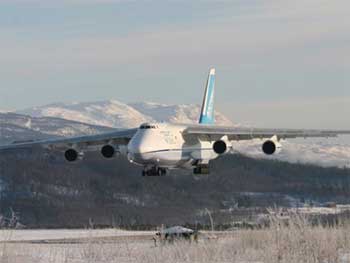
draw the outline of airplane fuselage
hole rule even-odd
[[[208,163],[209,161],[218,157],[218,155],[213,151],[213,141],[203,140],[197,136],[191,138],[183,135],[183,131],[188,127],[185,125],[162,123],[156,124],[142,124],[128,145],[128,159],[134,163],[143,166],[154,166],[166,168],[177,168],[181,167],[186,168],[190,168],[196,165],[199,160],[204,163]]]

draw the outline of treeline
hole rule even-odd
[[[142,177],[140,168],[131,164],[123,157],[118,157],[112,160],[103,159],[98,153],[88,153],[85,159],[79,162],[70,164],[65,161],[62,153],[38,149],[27,149],[19,151],[10,151],[2,154],[0,162],[0,214],[5,216],[12,211],[16,212],[21,223],[28,227],[73,227],[102,226],[137,227],[180,224],[208,224],[208,215],[206,211],[211,211],[217,223],[226,224],[236,217],[243,217],[267,207],[276,205],[289,206],[293,202],[299,203],[308,202],[332,202],[345,203],[350,201],[350,170],[337,168],[322,168],[314,165],[292,164],[284,162],[267,160],[255,160],[239,155],[226,155],[211,163],[211,176],[193,176],[191,171],[172,171],[170,176],[162,177]]]

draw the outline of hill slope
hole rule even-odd
[[[93,102],[77,103],[59,103],[25,109],[17,112],[35,117],[55,117],[97,125],[119,128],[131,128],[138,127],[141,123],[154,121],[158,122],[197,123],[200,111],[200,107],[196,105],[169,105],[153,103],[135,103],[127,104],[114,100],[108,101]],[[221,113],[216,113],[217,121],[218,125],[232,125],[232,122]]]
[[[71,137],[85,135],[89,135],[111,131],[112,129],[110,128],[93,125],[62,119],[49,117],[42,117],[38,118],[14,113],[0,113],[0,143],[3,144],[11,143],[15,141],[24,141],[63,137]]]
[[[8,215],[12,209],[17,212],[21,223],[31,227],[85,227],[92,221],[95,225],[106,226],[134,227],[182,224],[210,224],[206,209],[210,210],[216,224],[226,224],[264,208],[276,205],[291,206],[310,200],[314,203],[331,201],[342,202],[350,202],[349,170],[334,168],[322,168],[308,165],[292,164],[267,160],[255,160],[236,155],[227,155],[211,163],[212,172],[210,176],[192,176],[190,171],[172,171],[171,176],[161,177],[140,177],[141,168],[130,164],[123,156],[109,161],[102,158],[99,153],[88,153],[83,161],[71,164],[64,161],[62,153],[36,149],[32,150],[27,149],[22,151],[10,151],[3,154],[0,160],[0,205],[0,214]]]

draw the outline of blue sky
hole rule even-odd
[[[263,126],[322,128],[323,127],[350,128],[350,122],[347,118],[350,114],[350,59],[350,19],[348,13],[350,2],[345,0],[307,0],[303,1],[287,0],[267,0],[179,1],[67,0],[60,1],[46,0],[0,0],[0,109],[18,109],[61,101],[89,101],[111,99],[129,102],[146,100],[176,104],[201,102],[205,79],[210,65],[217,68],[217,107],[235,121]]]

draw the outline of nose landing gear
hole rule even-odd
[[[142,176],[165,176],[167,173],[167,169],[165,168],[157,167],[153,166],[155,167],[145,167],[142,172]]]

